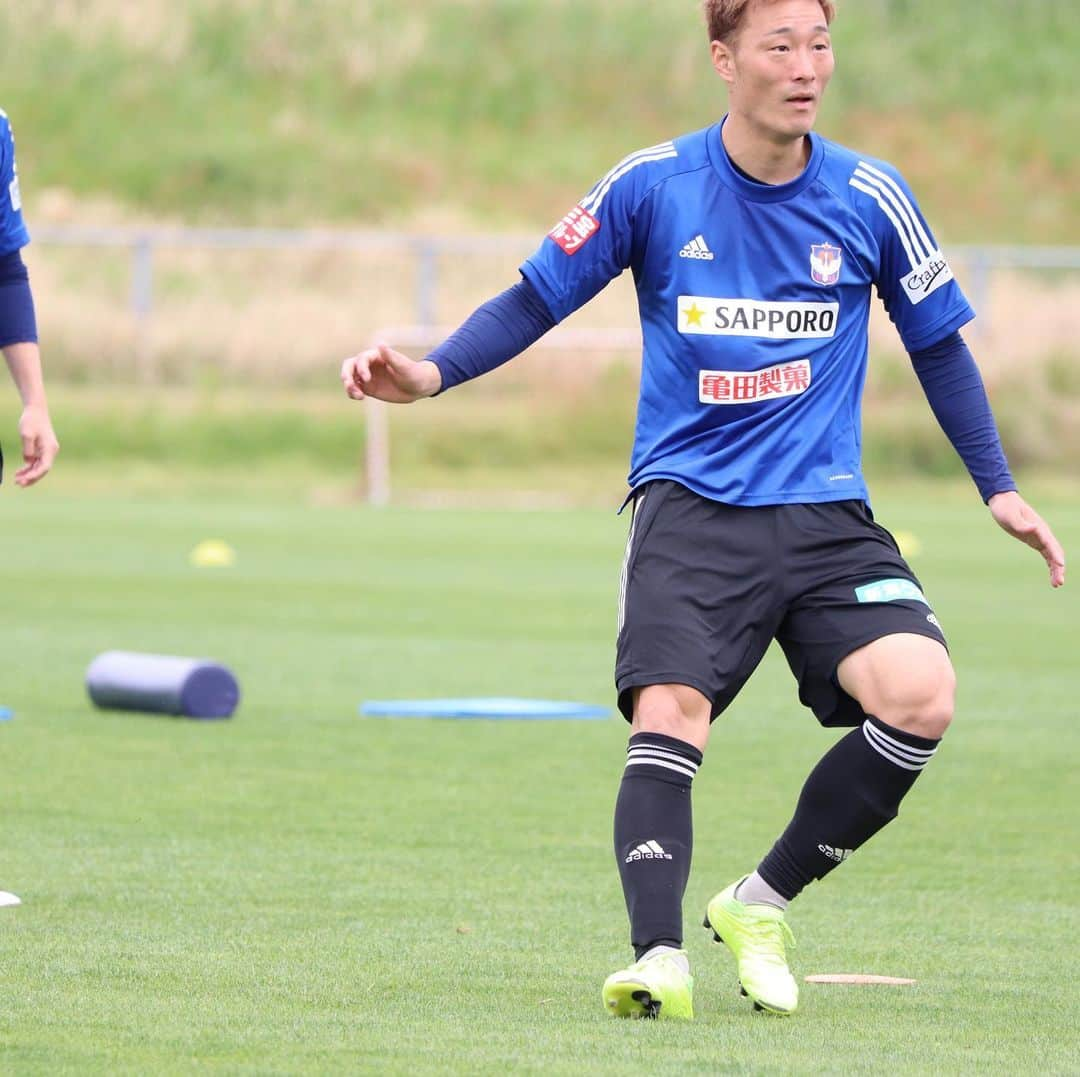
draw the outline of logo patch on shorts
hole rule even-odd
[[[891,578],[877,581],[855,588],[856,599],[861,603],[869,603],[905,600],[917,601],[929,607],[929,603],[918,586],[911,581],[903,578]]]
[[[600,229],[600,222],[586,210],[579,205],[575,205],[571,210],[549,233],[550,238],[568,255],[576,254],[580,248]]]

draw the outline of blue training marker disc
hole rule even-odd
[[[0,707],[0,721],[6,721],[11,720],[14,716],[13,712],[10,708],[4,707]]]
[[[477,719],[516,719],[535,720],[566,719],[591,720],[608,718],[610,712],[609,708],[575,702],[493,697],[479,698],[376,701],[365,701],[359,708],[361,715],[375,717]]]

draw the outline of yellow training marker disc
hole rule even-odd
[[[194,547],[189,556],[189,562],[195,567],[227,567],[233,565],[236,559],[236,554],[233,548],[225,542],[220,540],[206,540],[199,543]]]
[[[901,553],[905,558],[909,558],[917,556],[922,552],[922,544],[918,537],[909,531],[897,531],[892,534],[900,549]]]

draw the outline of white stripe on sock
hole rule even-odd
[[[647,754],[683,763],[697,771],[698,765],[684,755],[676,751],[653,745],[633,745],[628,748],[628,758],[642,754]]]
[[[867,726],[890,747],[903,754],[910,754],[916,762],[920,757],[926,761],[933,756],[937,749],[937,744],[932,748],[926,749],[918,748],[900,740],[883,731],[871,722],[865,722]]]
[[[934,755],[936,748],[928,751],[912,747],[884,733],[871,723],[866,723],[868,739],[881,751],[888,754],[892,757],[901,759],[920,768],[924,767]]]
[[[874,735],[878,732],[867,724],[863,724],[863,734],[872,748],[889,761],[903,769],[911,771],[921,771],[929,760],[924,760],[916,764],[908,761],[900,755],[896,754],[885,745],[875,740]]]
[[[666,753],[644,749],[639,749],[628,754],[627,765],[632,763],[641,764],[655,763],[659,765],[665,764],[677,767],[691,778],[695,776],[698,769],[697,765],[673,753]]]
[[[640,759],[628,759],[626,766],[628,767],[638,765],[647,765],[656,766],[668,769],[690,778],[695,777],[695,771],[691,770],[679,765],[654,758],[644,758]]]

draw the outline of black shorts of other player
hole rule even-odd
[[[875,522],[868,506],[862,500],[755,507],[731,506],[703,498],[677,483],[665,480],[647,483],[634,492],[632,518],[623,571],[615,674],[621,712],[629,720],[632,714],[632,690],[652,684],[686,684],[711,699],[713,720],[727,708],[760,662],[773,638],[778,641],[799,684],[799,698],[825,726],[856,726],[866,718],[859,704],[838,685],[836,670],[843,657],[876,639],[896,633],[925,635],[945,645],[944,633],[890,532]]]

